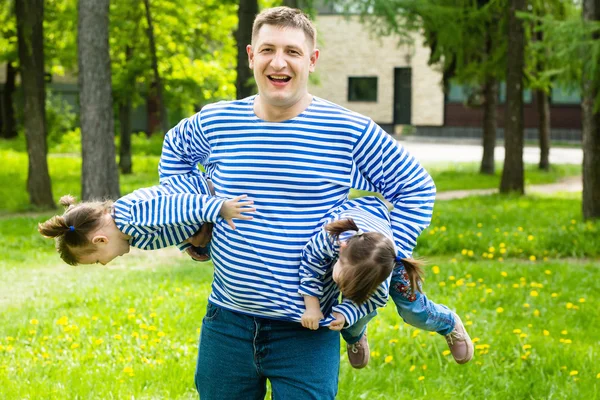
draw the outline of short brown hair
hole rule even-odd
[[[316,29],[307,15],[300,10],[288,7],[282,6],[281,7],[277,7],[266,9],[257,15],[254,21],[252,31],[252,42],[253,44],[261,28],[265,25],[271,25],[279,27],[283,27],[301,29],[314,48],[316,44],[317,33]]]
[[[344,297],[360,305],[366,301],[382,282],[388,278],[398,263],[394,244],[391,239],[378,232],[366,232],[359,235],[354,235],[347,241],[347,245],[341,258],[344,262],[344,267],[337,282],[338,286]],[[419,284],[422,273],[421,264],[418,260],[404,258],[400,260],[404,266],[409,277],[413,291],[420,290]],[[359,231],[358,227],[352,219],[342,219],[326,225],[325,229],[337,240],[340,234],[346,231]]]
[[[79,261],[79,256],[85,251],[89,251],[93,246],[87,235],[98,228],[104,215],[109,212],[112,207],[113,201],[95,202],[84,202],[77,205],[74,196],[66,195],[60,198],[60,204],[66,207],[64,214],[55,216],[44,222],[38,224],[38,231],[45,237],[55,239],[56,248],[61,258],[69,265],[76,265]]]

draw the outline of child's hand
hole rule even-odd
[[[252,200],[244,201],[240,201],[248,196],[246,195],[241,195],[229,200],[226,200],[223,204],[220,211],[220,215],[227,221],[229,225],[232,229],[237,229],[233,222],[233,218],[236,218],[246,220],[251,220],[254,218],[251,216],[245,215],[242,213],[253,212],[257,209],[253,207],[249,207],[253,202]]]
[[[340,313],[334,312],[332,314],[335,318],[335,320],[331,322],[329,328],[332,330],[336,331],[340,331],[342,330],[344,326],[346,321],[344,315]]]
[[[313,330],[319,329],[319,321],[324,318],[324,316],[320,309],[307,309],[301,318],[301,323],[303,327]]]

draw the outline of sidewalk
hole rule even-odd
[[[554,183],[549,184],[531,185],[525,187],[525,193],[528,194],[536,193],[543,194],[551,194],[559,192],[581,192],[583,188],[581,175],[576,177],[570,177]],[[491,195],[499,192],[499,188],[495,188],[491,189],[460,190],[452,191],[438,192],[436,195],[436,200],[447,200],[458,199],[472,196]]]

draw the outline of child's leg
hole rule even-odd
[[[428,331],[434,331],[444,336],[453,331],[455,323],[454,313],[444,305],[434,303],[428,299],[425,294],[418,292],[414,293],[411,288],[409,279],[403,266],[398,266],[393,272],[390,287],[390,295],[396,305],[398,312],[405,322],[420,329]]]
[[[372,319],[377,315],[377,311],[374,311],[360,319],[353,325],[347,328],[341,329],[341,334],[347,344],[353,344],[359,341],[365,332],[368,322]]]

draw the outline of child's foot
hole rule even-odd
[[[452,355],[457,363],[462,364],[466,363],[471,360],[474,351],[473,344],[460,318],[457,314],[454,314],[455,326],[452,332],[445,336]]]
[[[347,350],[348,358],[350,363],[353,368],[358,369],[364,368],[368,364],[370,356],[369,346],[366,331],[359,341],[353,344],[347,344]]]

